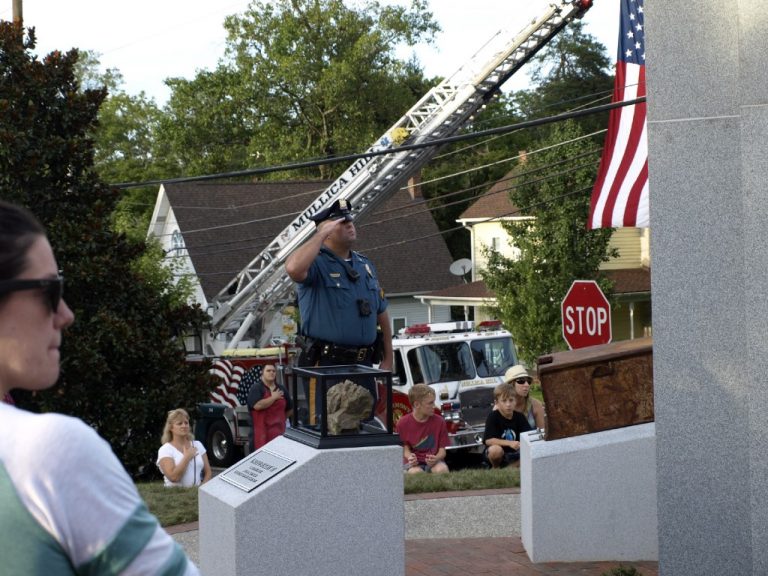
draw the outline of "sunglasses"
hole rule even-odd
[[[13,292],[26,290],[39,289],[45,293],[51,312],[56,314],[63,294],[63,289],[64,279],[60,272],[57,277],[45,279],[21,279],[0,281],[0,296]]]
[[[520,384],[530,384],[531,382],[532,381],[527,378],[517,378],[516,380],[515,378],[515,383]]]

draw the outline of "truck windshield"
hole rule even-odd
[[[415,384],[421,382],[428,384],[472,379],[476,377],[476,372],[469,346],[466,342],[452,342],[446,343],[425,345],[408,351],[408,358],[412,371]]]
[[[471,341],[471,347],[472,353],[479,377],[483,377],[503,375],[508,367],[518,364],[512,343],[512,339],[508,337],[485,339]]]

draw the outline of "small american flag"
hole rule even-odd
[[[234,365],[228,360],[218,360],[211,369],[211,373],[219,377],[221,380],[220,384],[211,392],[210,396],[212,403],[225,404],[235,408],[239,403],[238,394],[240,386],[240,381],[245,370],[242,366]]]
[[[608,130],[598,175],[592,194],[588,227],[593,229],[611,227],[649,227],[648,162],[646,107],[644,103],[616,108],[610,112]],[[644,21],[644,0],[620,0],[621,9],[619,43],[613,103],[646,96]]]

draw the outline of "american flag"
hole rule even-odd
[[[616,108],[610,112],[608,130],[598,175],[591,198],[588,228],[623,227],[649,227],[648,166],[646,103]],[[620,0],[621,9],[619,42],[613,102],[631,100],[646,96],[644,23],[644,0]]]
[[[213,403],[226,404],[234,408],[240,403],[238,396],[240,385],[240,381],[245,370],[242,366],[232,364],[229,360],[218,360],[211,369],[211,373],[219,377],[221,380],[220,384],[210,393],[210,398]]]

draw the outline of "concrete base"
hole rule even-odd
[[[655,424],[651,423],[551,441],[539,440],[535,433],[523,434],[521,446],[521,501],[522,541],[531,562],[609,561],[658,560],[658,541],[655,442]]]
[[[402,449],[396,446],[319,450],[280,436],[264,448],[296,462],[251,492],[246,492],[217,477],[201,487],[199,495],[199,543],[201,572],[208,576],[242,576],[250,574],[283,574],[399,576],[405,575],[405,529],[403,496]]]

